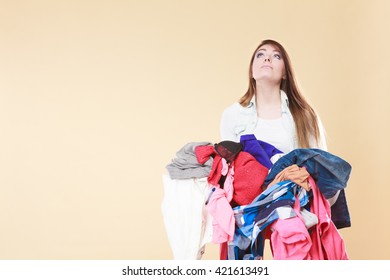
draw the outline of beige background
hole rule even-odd
[[[178,149],[190,141],[219,141],[219,121],[222,110],[240,97],[246,89],[248,65],[251,54],[260,41],[267,38],[278,40],[288,49],[303,93],[320,115],[327,130],[329,151],[342,157],[352,164],[354,170],[346,191],[353,224],[351,228],[341,230],[351,259],[390,259],[388,203],[390,196],[390,187],[386,180],[389,170],[389,153],[390,91],[389,82],[390,44],[389,27],[390,2],[386,0],[334,1],[295,0],[291,1],[118,1],[77,0],[71,1],[12,1],[0,0],[0,259],[172,259],[162,220],[160,208],[163,192],[161,176]],[[205,259],[218,259],[217,246],[210,244]]]

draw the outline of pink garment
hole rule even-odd
[[[318,216],[318,224],[313,227],[313,231],[311,234],[312,242],[313,244],[309,253],[309,258],[319,260],[348,260],[348,258],[343,240],[331,219],[331,212],[329,203],[324,196],[319,190],[311,175],[308,179],[313,191],[313,195],[310,211]]]
[[[300,214],[300,208],[299,201],[297,198],[294,206],[294,210],[297,216],[289,219],[279,219],[271,225],[271,243],[274,259],[281,259],[285,260],[292,259],[319,260],[347,260],[348,258],[345,247],[344,242],[337,229],[330,217],[331,213],[329,203],[317,187],[315,182],[310,175],[308,179],[312,190],[313,196],[311,200],[311,204],[310,211],[318,217],[318,224],[310,228],[310,236],[305,225],[303,219]]]
[[[296,199],[294,207],[294,210],[297,214],[297,216],[291,218],[285,219],[279,219],[274,222],[271,226],[271,231],[272,231],[270,240],[272,247],[273,258],[277,260],[302,260],[308,258],[308,254],[311,248],[312,244],[311,238],[305,225],[299,213],[300,211],[300,206],[299,199]]]
[[[230,202],[232,200],[234,191],[233,182],[234,184],[234,168],[233,164],[230,168],[230,170],[227,168],[229,168],[225,160],[224,160],[225,162],[223,168],[222,173],[227,174],[225,180],[223,189],[224,189],[226,195],[226,199]]]
[[[226,176],[223,189],[216,185],[214,191],[211,195],[207,204],[207,209],[210,214],[213,218],[213,232],[212,243],[222,243],[233,239],[234,232],[235,228],[235,223],[234,214],[230,202],[233,196],[233,181],[234,169],[232,166],[230,169],[226,162],[226,160],[222,158],[221,162],[222,164],[221,174]]]

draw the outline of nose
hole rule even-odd
[[[268,62],[266,61],[271,62],[270,57],[265,57],[264,61],[266,62]]]

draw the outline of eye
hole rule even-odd
[[[258,58],[264,56],[264,53],[263,52],[259,52],[256,56]]]
[[[280,54],[274,54],[273,57],[279,60],[281,60],[282,59]]]

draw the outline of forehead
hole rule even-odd
[[[261,51],[259,50],[274,52],[281,52],[280,49],[275,46],[271,44],[265,44],[261,46],[257,49],[257,51],[255,52]]]

